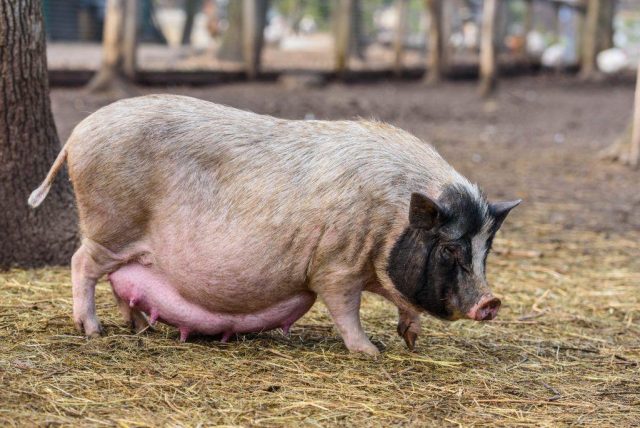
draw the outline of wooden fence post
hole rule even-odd
[[[633,126],[629,156],[629,165],[634,168],[638,167],[640,163],[640,64],[638,67],[636,83],[634,107]]]
[[[133,1],[121,0],[108,0],[106,11],[103,35],[103,54],[101,66],[87,85],[87,90],[93,92],[103,92],[114,91],[124,96],[130,95],[132,88],[129,82],[129,71],[132,76],[135,72],[135,46],[136,40],[135,33],[128,24],[127,10]],[[124,66],[125,58],[125,52],[128,56],[127,60],[129,69],[125,72]],[[125,35],[128,31],[127,45],[125,49]]]
[[[495,30],[498,7],[498,0],[484,0],[483,7],[480,54],[480,82],[479,91],[481,96],[485,97],[491,94],[494,90],[496,85],[497,65]]]
[[[429,84],[435,83],[441,80],[444,67],[444,47],[445,43],[443,37],[443,23],[442,0],[426,0],[426,10],[429,16],[428,43],[428,49],[427,70],[425,74],[425,82]]]
[[[396,77],[401,77],[403,68],[404,50],[404,46],[407,32],[408,6],[408,0],[396,0],[396,7],[397,19],[394,43],[394,51],[395,55],[394,70]]]
[[[123,46],[122,50],[123,60],[123,71],[125,76],[130,80],[134,80],[137,67],[137,50],[138,34],[140,26],[139,23],[139,2],[130,0],[126,2],[125,14],[125,21],[123,31]]]
[[[561,5],[560,3],[556,1],[552,1],[553,11],[553,30],[555,34],[555,43],[558,43],[560,41],[561,29],[560,17],[559,16]]]
[[[530,33],[533,29],[533,14],[534,16],[533,7],[533,0],[525,0],[524,19],[524,30],[525,36]]]
[[[259,57],[258,36],[257,9],[256,0],[243,0],[242,15],[242,28],[243,58],[248,79],[256,79],[258,72]]]
[[[581,78],[589,78],[595,73],[596,69],[597,41],[599,16],[601,8],[600,0],[588,0],[587,5],[584,29],[582,33],[581,42],[582,49],[581,62]]]
[[[533,0],[524,0],[525,2],[524,17],[523,15],[524,38],[521,56],[529,63],[530,59],[527,48],[528,48],[528,36],[533,30],[533,21],[534,15],[533,4],[534,6]]]
[[[332,15],[336,21],[334,24],[334,40],[335,70],[339,77],[344,77],[346,73],[350,54],[351,26],[353,21],[352,17],[353,11],[353,0],[337,0],[337,11]]]

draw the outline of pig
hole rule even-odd
[[[495,318],[501,303],[490,291],[485,274],[486,259],[494,236],[507,215],[520,201],[489,203],[479,188],[454,170],[431,146],[399,128],[376,121],[286,120],[244,111],[184,96],[151,95],[118,101],[93,113],[76,126],[41,185],[30,195],[29,204],[35,208],[43,201],[58,171],[66,160],[77,203],[82,244],[71,259],[74,324],[90,338],[103,332],[95,313],[95,283],[107,274],[118,305],[126,321],[139,332],[158,321],[177,327],[184,342],[192,333],[220,336],[223,341],[237,334],[282,328],[285,332],[312,307],[318,295],[322,298],[348,351],[377,355],[379,351],[364,332],[358,314],[363,290],[378,294],[395,304],[399,311],[398,333],[412,350],[420,331],[420,314],[425,312],[444,320],[469,319],[483,321]]]

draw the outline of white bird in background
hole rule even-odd
[[[615,74],[629,67],[629,58],[626,52],[619,48],[610,48],[599,53],[596,60],[598,69],[604,73],[609,74]]]

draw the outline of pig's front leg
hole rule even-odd
[[[359,314],[361,295],[361,289],[341,289],[335,286],[330,288],[317,291],[325,303],[335,324],[339,331],[348,350],[352,352],[362,352],[374,356],[378,355],[379,351],[375,345],[373,345],[366,335],[361,324]]]
[[[397,329],[398,334],[403,338],[407,346],[410,350],[414,350],[415,346],[415,342],[421,330],[420,314],[416,312],[399,309],[399,319]]]

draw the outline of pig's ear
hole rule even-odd
[[[490,211],[495,220],[494,229],[497,231],[511,210],[520,204],[523,200],[519,199],[517,200],[511,201],[495,202],[490,204]]]
[[[443,212],[437,203],[425,195],[420,193],[412,193],[411,197],[409,213],[409,222],[412,227],[426,229],[431,229],[438,224]]]

